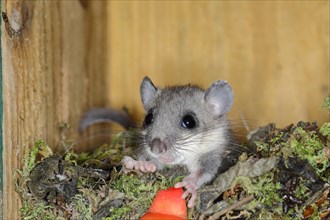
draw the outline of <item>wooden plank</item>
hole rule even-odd
[[[3,118],[3,107],[2,90],[2,86],[0,86],[0,126],[0,219],[3,215],[3,132],[2,128]],[[2,85],[2,54],[0,53],[0,85]],[[1,36],[2,29],[0,29],[0,34]],[[0,50],[1,52],[1,44],[0,46]],[[1,4],[0,7],[1,9]]]
[[[107,53],[104,53],[106,32],[106,1],[85,2],[76,0],[70,1],[10,1],[2,0],[2,10],[7,14],[9,23],[2,25],[3,89],[3,100],[4,104],[3,115],[3,164],[4,172],[3,219],[19,219],[19,211],[20,203],[19,198],[13,187],[13,175],[16,169],[21,166],[24,155],[37,139],[45,139],[54,150],[63,150],[59,144],[59,135],[58,126],[63,122],[72,124],[70,137],[77,136],[76,127],[83,111],[95,106],[104,106],[106,101],[104,90],[106,86],[104,60]]]
[[[324,122],[329,120],[328,112],[320,108],[324,97],[328,94],[329,80],[329,1],[226,1],[148,1],[140,2],[124,1],[113,1],[108,4],[109,18],[109,36],[108,85],[109,100],[117,109],[125,105],[134,111],[142,112],[139,94],[139,85],[144,75],[149,75],[156,85],[162,86],[175,84],[196,83],[206,87],[216,80],[225,78],[232,84],[235,94],[234,107],[230,115],[234,122],[241,120],[240,114],[244,115],[250,127],[275,122],[280,126],[302,120]]]

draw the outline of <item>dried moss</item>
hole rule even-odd
[[[153,198],[158,190],[167,188],[183,178],[177,175],[166,177],[160,173],[152,174],[131,173],[127,174],[120,171],[121,168],[117,161],[122,157],[123,150],[120,133],[113,142],[107,145],[103,145],[94,152],[77,154],[72,151],[67,152],[63,155],[54,156],[49,146],[43,141],[37,141],[25,158],[23,169],[16,172],[15,187],[21,197],[23,205],[20,211],[23,219],[118,219],[123,218],[128,219],[137,219],[147,210],[151,203]],[[66,199],[67,193],[61,190],[69,190],[78,192],[72,197]],[[37,178],[31,179],[31,174],[39,176],[38,172],[43,172],[42,178]],[[109,179],[104,175],[102,170],[111,174]],[[43,193],[32,194],[39,190]],[[30,185],[34,189],[32,192],[28,186]],[[71,183],[76,178],[76,183]]]
[[[234,167],[217,177],[213,184],[200,189],[199,194],[208,195],[199,199],[206,204],[212,204],[211,208],[189,209],[189,218],[210,218],[225,209],[232,206],[245,197],[253,195],[254,199],[248,203],[230,210],[221,215],[219,219],[234,219],[239,217],[249,219],[301,219],[307,207],[314,207],[310,219],[317,218],[321,212],[329,208],[330,202],[316,205],[316,200],[320,198],[317,193],[327,190],[330,186],[323,183],[330,182],[329,146],[330,140],[330,123],[326,123],[320,128],[314,123],[300,123],[282,129],[277,129],[273,123],[254,132],[250,137],[250,141],[247,145],[251,147],[252,153],[242,156],[240,162]],[[168,168],[160,173],[146,174],[132,172],[127,174],[121,171],[121,166],[119,162],[123,156],[132,153],[128,149],[123,139],[124,133],[120,133],[113,138],[113,143],[105,144],[92,152],[76,154],[73,150],[59,156],[53,156],[51,149],[44,141],[37,141],[25,158],[23,169],[16,172],[15,179],[15,187],[22,199],[21,215],[23,219],[138,219],[149,207],[157,191],[170,187],[184,178],[182,173],[176,173],[177,169]],[[31,173],[51,156],[58,166],[52,170],[58,188],[46,188],[52,196],[41,198],[32,194],[27,184],[31,179]],[[60,184],[66,184],[66,181],[77,181],[69,184],[69,189],[76,187],[72,192],[76,192],[74,196],[67,198],[57,190],[67,189]],[[285,196],[292,196],[300,201],[292,204],[284,199]],[[283,212],[286,206],[287,211]]]
[[[303,214],[307,204],[315,204],[307,199],[314,195],[315,191],[322,190],[330,186],[325,183],[329,183],[330,173],[329,174],[330,164],[329,144],[330,138],[330,123],[326,123],[319,129],[315,123],[306,123],[300,122],[296,125],[291,125],[283,129],[276,129],[274,126],[270,131],[265,141],[260,141],[256,143],[256,150],[258,155],[275,155],[284,158],[283,165],[268,173],[253,180],[253,185],[259,189],[255,194],[258,201],[265,207],[271,207],[271,211],[266,215],[267,208],[262,210],[257,218],[261,219],[265,216],[275,218],[279,216],[284,219],[299,219],[304,218]],[[318,209],[314,209],[313,217],[309,217],[312,219],[317,216],[319,216]],[[290,186],[290,182],[295,177],[296,186]],[[292,197],[292,201],[284,200],[289,197]],[[300,201],[306,205],[299,205]],[[286,203],[289,204],[290,207],[286,207]],[[289,208],[286,214],[285,208]],[[296,201],[297,203],[291,202]]]
[[[247,145],[251,150],[249,154],[242,156],[239,162],[233,167],[223,174],[216,178],[212,185],[200,190],[198,211],[202,213],[204,219],[235,219],[238,217],[246,219],[298,219],[307,218],[312,219],[317,217],[329,215],[330,205],[329,197],[325,197],[324,202],[315,208],[316,201],[320,199],[320,194],[330,189],[330,181],[329,146],[330,140],[329,123],[325,123],[320,129],[315,123],[308,123],[300,122],[295,125],[290,125],[282,129],[278,129],[274,124],[270,124],[264,127],[258,129],[249,135],[249,141]],[[250,197],[253,195],[254,199],[245,204],[237,206],[242,201],[246,198]],[[306,215],[306,209],[311,206],[314,207],[310,215]],[[278,158],[275,163],[270,163],[272,158]],[[222,190],[228,187],[227,191]]]

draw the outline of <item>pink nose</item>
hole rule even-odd
[[[151,151],[156,154],[160,154],[168,150],[168,145],[163,141],[159,138],[155,138],[151,141],[150,145]]]

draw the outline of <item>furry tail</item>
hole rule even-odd
[[[117,123],[124,127],[126,129],[133,127],[134,127],[134,124],[132,119],[126,111],[119,111],[111,109],[101,108],[95,108],[85,113],[79,124],[79,132],[82,133],[89,126],[98,123],[108,122]]]

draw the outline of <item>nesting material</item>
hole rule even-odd
[[[189,210],[188,218],[211,219],[266,219],[287,218],[296,219],[317,217],[321,219],[327,219],[330,215],[330,123],[326,123],[319,128],[315,123],[300,123],[279,129],[273,124],[262,127],[250,133],[246,144],[243,148],[248,150],[242,154],[238,163],[227,171],[221,174],[211,183],[198,190],[198,202],[195,208]],[[116,136],[112,143],[100,146],[95,152],[77,154],[72,151],[59,155],[54,155],[49,146],[43,141],[37,141],[25,159],[23,169],[16,172],[15,188],[22,198],[21,216],[26,219],[137,219],[147,211],[157,191],[172,186],[186,175],[186,170],[182,167],[169,167],[160,172],[145,174],[134,172],[124,173],[119,160],[128,153],[124,145],[125,134],[121,133]]]

